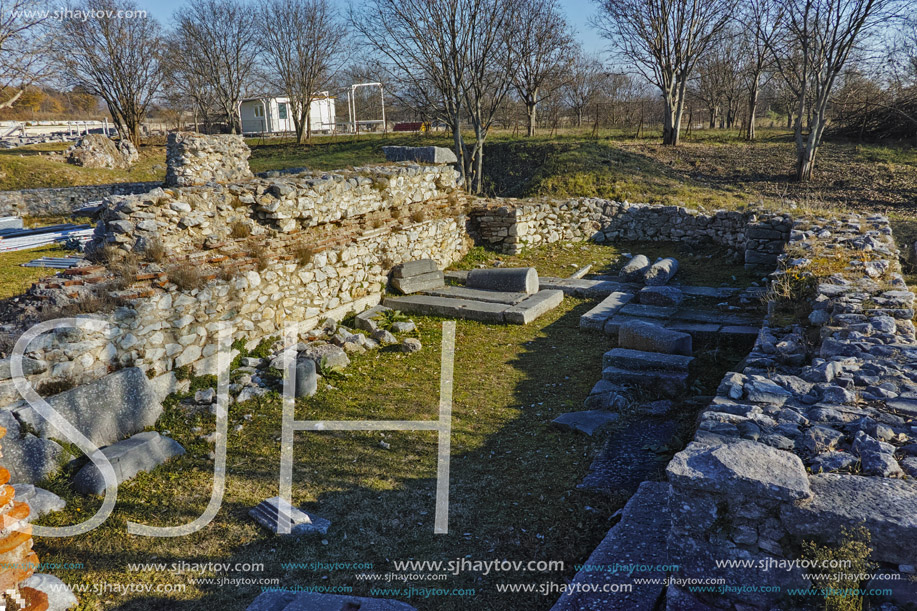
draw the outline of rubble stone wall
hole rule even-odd
[[[119,183],[53,188],[42,188],[7,191],[0,191],[0,216],[66,216],[71,214],[74,210],[94,201],[98,201],[113,195],[127,195],[147,192],[158,186],[159,182],[135,182],[133,183]]]
[[[167,172],[165,182],[165,186],[184,186],[201,185],[213,182],[221,183],[241,181],[253,177],[247,161],[251,152],[241,135],[205,135],[189,132],[177,132],[169,134],[167,142]]]
[[[834,545],[861,525],[870,531],[871,558],[884,570],[910,572],[917,559],[917,442],[917,339],[912,321],[914,296],[903,280],[888,220],[882,216],[852,217],[836,220],[797,220],[776,282],[790,281],[804,288],[810,271],[831,264],[836,273],[814,275],[818,284],[801,289],[797,299],[812,306],[806,320],[789,320],[774,307],[741,372],[728,373],[710,406],[701,414],[695,440],[674,457],[667,470],[671,485],[669,550],[672,561],[682,567],[678,577],[724,577],[731,583],[808,588],[799,571],[763,571],[717,568],[714,561],[736,559],[763,562],[799,558],[798,543],[804,539]],[[753,608],[773,608],[777,596],[744,592],[731,598]]]
[[[301,322],[305,331],[327,317],[339,319],[378,303],[392,267],[406,261],[432,257],[443,268],[464,255],[469,247],[463,197],[457,188],[454,168],[405,164],[323,175],[301,174],[222,185],[158,189],[139,195],[106,198],[89,251],[101,264],[72,270],[37,283],[22,300],[40,307],[62,308],[94,298],[101,285],[115,281],[113,260],[129,270],[131,277],[112,284],[106,295],[119,305],[109,313],[92,315],[113,323],[113,332],[92,334],[66,329],[44,335],[30,347],[29,357],[35,360],[32,385],[65,382],[83,384],[122,367],[137,366],[155,377],[187,365],[199,373],[214,371],[217,327],[222,320],[233,324],[233,338],[254,346],[261,340],[281,333],[286,322]],[[0,407],[18,399],[12,383],[0,368]],[[148,248],[152,243],[160,244],[154,261]]]
[[[593,240],[597,242],[609,242],[617,240],[633,240],[710,242],[730,248],[731,254],[748,265],[773,267],[789,236],[792,221],[788,215],[759,215],[751,212],[719,211],[708,214],[682,207],[627,203],[591,198],[556,201],[504,200],[475,210],[472,214],[473,236],[483,245],[508,254],[515,254],[529,247],[560,241]]]

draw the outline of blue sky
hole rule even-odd
[[[590,0],[558,0],[565,10],[569,23],[577,30],[577,39],[588,52],[600,52],[605,46],[604,40],[588,25],[588,18],[595,13],[595,4]],[[175,10],[192,0],[135,0],[140,7],[147,10],[162,23],[167,26],[170,24],[171,16]],[[335,0],[342,8],[346,6],[346,0]]]

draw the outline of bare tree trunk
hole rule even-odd
[[[753,141],[756,139],[756,127],[755,118],[758,101],[758,79],[755,78],[749,93],[748,110],[748,116],[746,132],[746,140]]]
[[[535,136],[536,122],[536,117],[537,107],[535,103],[530,101],[526,101],[528,123],[527,128],[527,137],[531,137]]]

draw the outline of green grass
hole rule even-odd
[[[260,591],[260,586],[190,585],[188,576],[165,571],[130,571],[127,563],[226,562],[264,563],[264,572],[202,576],[278,578],[282,587],[351,586],[355,595],[369,595],[371,587],[402,587],[403,582],[357,581],[354,570],[322,571],[282,568],[284,562],[371,562],[375,573],[393,572],[392,560],[511,559],[565,560],[566,571],[547,574],[465,573],[440,581],[421,580],[408,586],[476,589],[475,597],[441,597],[405,599],[422,611],[468,609],[509,610],[547,608],[556,597],[496,593],[496,583],[560,581],[573,575],[573,563],[584,561],[612,524],[608,517],[627,500],[627,492],[605,496],[576,490],[603,440],[554,429],[549,422],[561,413],[578,409],[601,373],[601,355],[613,345],[605,335],[581,332],[578,319],[597,301],[568,298],[559,307],[526,327],[457,322],[452,448],[450,522],[448,535],[433,535],[436,435],[422,432],[297,433],[295,449],[293,502],[333,522],[327,539],[280,539],[268,535],[247,516],[248,508],[277,493],[281,402],[275,395],[230,409],[230,431],[242,423],[242,431],[229,433],[227,492],[220,512],[210,525],[194,535],[173,539],[126,536],[126,520],[158,525],[175,525],[191,521],[203,511],[210,494],[212,476],[211,447],[191,430],[199,425],[203,434],[213,430],[213,416],[190,413],[172,396],[156,429],[170,432],[188,451],[186,455],[120,486],[118,507],[103,527],[77,538],[36,540],[38,555],[45,562],[84,562],[85,570],[57,573],[65,582],[92,586],[99,583],[188,584],[186,591],[164,595],[82,593],[80,609],[118,608],[124,610],[194,609],[244,609]],[[355,357],[343,375],[321,384],[319,395],[296,402],[298,419],[436,419],[438,411],[440,319],[413,316],[424,350],[408,356],[389,348]],[[596,261],[600,267],[617,261],[616,251],[592,245],[540,247],[514,261],[538,265],[543,274],[557,273]],[[44,524],[62,525],[82,520],[95,511],[100,501],[73,494],[64,476],[45,484],[68,500],[67,510],[44,518]],[[703,354],[705,385],[742,357],[713,346]],[[459,267],[496,261],[495,254],[474,251]],[[693,428],[694,412],[681,414],[683,440]],[[624,417],[616,431],[626,431],[630,418]],[[720,267],[724,281],[732,268]]]
[[[141,146],[139,161],[129,170],[100,169],[79,167],[39,153],[60,152],[66,149],[68,144],[52,144],[32,145],[15,149],[0,150],[0,190],[12,190],[49,187],[57,187],[124,182],[133,182],[163,180],[165,176],[165,148],[161,146]]]
[[[44,256],[55,257],[64,257],[70,255],[74,252],[55,245],[20,251],[5,253],[0,253],[0,299],[2,299],[21,294],[31,286],[38,279],[55,274],[58,270],[47,268],[40,268],[22,267],[21,264]]]

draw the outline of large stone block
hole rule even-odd
[[[451,149],[433,146],[421,147],[393,146],[385,146],[381,148],[387,160],[392,162],[409,161],[436,164],[451,164],[459,162],[456,156]]]
[[[792,535],[837,544],[843,537],[843,530],[865,526],[870,533],[871,560],[896,564],[917,564],[917,485],[914,481],[856,475],[826,473],[810,476],[809,481],[813,495],[811,501],[784,506],[781,511],[783,523]]]
[[[658,325],[637,320],[628,322],[620,326],[618,330],[618,345],[623,348],[643,351],[690,356],[692,352],[692,340],[689,334],[667,329]]]
[[[154,431],[140,433],[103,449],[102,452],[112,464],[119,484],[132,478],[141,472],[150,470],[176,456],[182,455],[186,452],[177,442]],[[106,486],[101,472],[94,463],[89,463],[78,472],[74,479],[73,486],[79,493],[98,495],[104,493]]]
[[[439,271],[438,263],[431,259],[422,259],[418,260],[405,262],[394,267],[392,271],[393,278],[405,278],[427,274]]]
[[[393,277],[390,282],[393,287],[403,294],[411,294],[439,288],[444,286],[444,280],[443,271],[437,271],[406,277]]]
[[[764,444],[745,440],[733,443],[709,446],[694,441],[673,457],[666,470],[669,481],[677,488],[727,495],[740,495],[749,498],[764,498],[779,501],[795,501],[811,498],[812,492],[805,468],[801,460],[795,454],[778,450]]]
[[[593,308],[581,316],[579,324],[581,329],[587,329],[591,330],[602,331],[607,320],[614,315],[626,304],[633,298],[633,294],[622,292],[614,292],[607,297]]]
[[[95,444],[100,447],[114,443],[132,434],[154,425],[162,412],[159,397],[140,368],[133,367],[124,369],[89,383],[45,399],[49,405]],[[29,404],[14,408],[16,417],[33,428],[44,438],[67,439],[64,435],[48,423]]]

